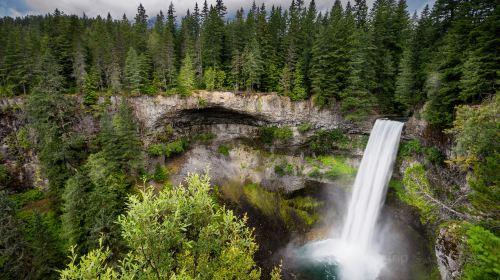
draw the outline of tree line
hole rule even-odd
[[[373,110],[383,113],[412,113],[426,104],[423,116],[439,129],[451,126],[454,106],[466,103],[477,103],[496,93],[498,74],[498,8],[494,1],[437,0],[432,9],[427,6],[418,14],[408,15],[406,0],[376,0],[370,10],[364,0],[355,0],[344,6],[337,0],[328,12],[318,12],[314,1],[292,0],[289,8],[253,4],[248,10],[240,9],[229,17],[223,1],[217,0],[216,5],[197,4],[178,20],[175,9],[171,3],[166,13],[159,11],[152,24],[143,6],[139,5],[134,19],[115,19],[108,13],[107,18],[67,15],[58,10],[45,16],[7,17],[0,19],[0,74],[0,94],[6,96],[30,93],[44,72],[43,57],[48,51],[60,69],[64,92],[84,94],[87,105],[95,103],[98,92],[143,94],[170,93],[188,94],[194,89],[278,92],[295,100],[313,98],[318,105],[329,105],[339,101],[342,110],[349,118],[357,120]]]

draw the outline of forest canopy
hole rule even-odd
[[[438,128],[449,128],[453,122],[454,106],[467,103],[478,103],[496,93],[498,84],[499,12],[495,1],[463,1],[437,0],[432,9],[427,6],[419,13],[408,14],[406,0],[376,0],[370,10],[365,0],[356,0],[343,6],[339,0],[334,1],[331,9],[325,12],[318,12],[315,1],[293,0],[288,8],[253,4],[249,9],[232,11],[230,18],[223,1],[219,0],[216,5],[198,4],[178,18],[172,3],[164,14],[161,10],[154,18],[149,18],[144,7],[140,5],[134,18],[95,17],[67,15],[58,10],[44,16],[6,17],[0,19],[0,70],[0,96],[10,96],[35,92],[49,62],[60,76],[59,85],[64,93],[83,93],[87,105],[95,104],[98,93],[150,94],[165,93],[189,94],[193,89],[278,92],[295,100],[313,97],[318,105],[328,105],[340,101],[343,114],[354,120],[361,119],[373,110],[383,113],[405,112],[409,115],[424,106],[423,117]]]

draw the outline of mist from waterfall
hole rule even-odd
[[[384,258],[378,253],[374,242],[374,238],[377,220],[386,195],[388,183],[392,175],[393,167],[397,154],[402,130],[404,123],[388,120],[377,120],[372,130],[353,186],[353,190],[344,224],[340,238],[335,238],[332,234],[332,238],[307,244],[303,249],[302,253],[315,262],[324,264],[324,267],[335,266],[334,272],[331,277],[324,276],[328,279],[337,279],[337,276],[345,280],[363,280],[376,279],[384,265]]]

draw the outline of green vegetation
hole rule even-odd
[[[285,161],[282,161],[282,162],[276,165],[275,164],[274,170],[275,172],[278,176],[293,175],[295,169],[293,165]]]
[[[293,132],[291,128],[287,127],[260,127],[259,130],[260,139],[263,143],[270,144],[274,143],[276,141],[284,142],[288,141],[293,138]]]
[[[455,154],[450,162],[466,170],[472,169],[471,176],[468,177],[468,182],[474,191],[471,198],[474,205],[477,209],[487,212],[496,213],[495,219],[499,221],[498,210],[498,201],[500,201],[500,178],[498,174],[500,162],[500,143],[496,140],[500,138],[500,125],[498,121],[498,113],[500,109],[500,100],[497,96],[496,98],[478,106],[462,106],[457,109],[457,116],[454,122],[454,127],[447,132],[454,134],[456,138],[454,150]]]
[[[81,257],[73,251],[67,268],[61,271],[61,279],[112,279],[136,277],[141,278],[192,279],[196,278],[211,279],[260,279],[260,270],[252,259],[258,247],[255,242],[253,232],[245,225],[246,219],[239,219],[230,211],[217,205],[209,194],[210,186],[208,176],[190,175],[186,180],[186,187],[166,188],[156,196],[151,189],[129,198],[127,212],[119,216],[118,223],[123,239],[127,246],[126,255],[118,262],[111,262],[111,251],[102,244],[96,249]]]
[[[2,189],[6,187],[11,181],[11,179],[12,179],[9,171],[5,165],[4,164],[0,164],[0,189]]]
[[[427,174],[424,166],[417,163],[406,169],[405,174],[404,172],[402,183],[404,187],[402,187],[398,184],[394,184],[391,186],[395,187],[400,200],[405,202],[408,204],[417,208],[419,212],[422,223],[433,223],[437,221],[439,210],[435,205],[431,203],[430,197],[434,197],[431,186],[427,178]]]
[[[347,147],[348,143],[348,139],[343,132],[339,128],[334,130],[320,130],[314,133],[314,135],[310,136],[308,140],[309,144],[309,148],[312,152],[323,154],[338,149],[343,149]]]
[[[218,152],[223,155],[225,156],[229,156],[229,155],[231,148],[231,147],[224,145],[219,145],[218,148]]]
[[[179,154],[183,152],[187,149],[189,145],[189,141],[185,138],[182,138],[166,144],[154,144],[149,146],[148,149],[148,154],[149,154],[153,156],[159,156],[163,155],[167,158],[173,156],[171,155]]]
[[[169,169],[165,166],[158,164],[157,164],[155,168],[155,170],[153,174],[152,179],[157,182],[164,182],[168,179],[169,175]]]
[[[261,211],[265,215],[271,218],[278,217],[289,229],[296,230],[303,229],[304,226],[311,226],[319,220],[319,215],[317,211],[321,204],[313,198],[308,196],[304,197],[284,198],[278,193],[267,191],[257,184],[249,184],[244,186],[244,194],[249,203]]]
[[[312,129],[312,125],[309,123],[305,123],[301,124],[298,128],[298,131],[302,134],[303,134]]]
[[[337,178],[341,176],[352,176],[356,173],[356,169],[346,162],[345,158],[337,156],[320,156],[313,158],[307,158],[307,160],[313,167],[312,171],[307,176],[314,177],[322,177],[324,176],[332,179]]]
[[[464,224],[467,248],[466,253],[466,259],[463,274],[463,279],[471,280],[474,279],[498,279],[500,276],[500,257],[498,249],[500,246],[500,238],[491,232],[479,226],[465,223]]]
[[[415,158],[419,156],[423,156],[428,163],[436,164],[440,164],[444,161],[445,157],[440,150],[434,147],[426,147],[422,145],[420,141],[416,139],[410,140],[403,140],[400,145],[398,153],[398,157],[404,159]]]
[[[191,138],[195,141],[198,141],[203,143],[207,143],[216,138],[216,135],[212,133],[200,133],[195,135]]]

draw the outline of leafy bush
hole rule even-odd
[[[220,145],[218,148],[218,152],[223,155],[225,156],[229,156],[229,151],[230,153],[231,148],[225,145]]]
[[[319,153],[326,153],[331,151],[337,149],[345,148],[348,143],[348,139],[340,129],[335,129],[333,130],[320,130],[318,131],[308,139],[309,145],[309,149],[314,152]]]
[[[164,182],[169,176],[169,171],[167,167],[163,165],[157,164],[155,168],[155,171],[152,177],[154,181],[159,182]]]
[[[165,188],[156,196],[152,189],[130,197],[126,214],[119,216],[118,223],[121,228],[121,235],[128,251],[123,254],[124,258],[115,262],[110,261],[111,252],[107,249],[100,248],[92,251],[80,258],[73,253],[65,270],[60,271],[62,279],[180,279],[260,279],[261,273],[253,258],[258,247],[252,230],[246,226],[246,218],[240,219],[231,211],[217,205],[210,195],[210,185],[208,176],[191,175],[186,178],[187,187]]]
[[[415,139],[414,139],[406,141],[402,141],[399,148],[399,156],[403,158],[407,158],[410,157],[415,156],[422,153],[423,151],[423,147],[419,140]]]
[[[472,170],[468,177],[468,183],[474,191],[470,196],[473,206],[480,211],[487,213],[496,213],[494,221],[498,221],[498,201],[500,201],[500,177],[497,172],[500,168],[500,131],[500,122],[498,122],[498,113],[500,109],[500,96],[497,95],[491,100],[477,106],[459,106],[457,109],[456,118],[453,124],[453,128],[447,131],[447,133],[454,135],[455,139],[454,155],[451,160],[452,163],[466,170]]]
[[[25,192],[12,195],[11,197],[18,207],[22,207],[30,202],[39,200],[43,198],[44,198],[44,193],[37,189],[32,189]]]
[[[424,151],[425,159],[429,162],[435,164],[439,164],[443,162],[445,158],[445,157],[441,152],[440,150],[434,147],[428,147],[430,148],[425,148]]]
[[[270,144],[278,140],[279,141],[285,142],[293,138],[293,132],[291,128],[287,127],[261,127],[260,129],[259,127],[259,132],[260,138],[263,143]]]
[[[159,156],[163,155],[167,157],[167,158],[175,154],[178,154],[184,152],[187,147],[189,146],[189,142],[184,138],[181,138],[167,144],[154,144],[149,146],[148,149],[148,154],[152,156]]]
[[[308,131],[312,129],[312,124],[308,123],[304,123],[302,124],[298,127],[298,131],[302,134],[303,134]]]
[[[7,168],[4,164],[0,164],[0,186],[2,186],[7,187],[11,180],[11,176],[10,173]]]
[[[477,225],[470,225],[466,227],[467,245],[467,255],[463,273],[464,277],[462,278],[471,280],[478,279],[500,279],[500,258],[499,254],[500,242],[500,238],[491,232]]]
[[[294,166],[285,161],[284,161],[279,164],[275,165],[274,169],[276,174],[280,176],[291,175],[293,174],[294,170]]]

